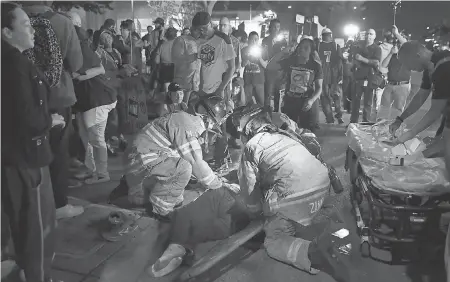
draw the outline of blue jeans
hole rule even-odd
[[[327,122],[330,123],[334,122],[332,110],[332,104],[334,101],[335,110],[336,114],[336,118],[342,118],[341,103],[342,89],[342,85],[335,84],[331,85],[323,85],[323,91],[321,95],[320,100],[322,107],[322,109],[325,115]]]
[[[374,93],[374,89],[364,86],[364,80],[356,80],[355,83],[355,90],[353,98],[352,96],[351,109],[351,114],[350,123],[357,123],[359,120],[359,114],[361,99],[363,96],[363,104],[364,104],[362,121],[367,122],[374,121],[371,116]]]

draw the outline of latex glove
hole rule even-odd
[[[240,186],[238,184],[230,183],[223,183],[223,187],[229,190],[233,193],[235,194],[239,194],[240,192]]]
[[[416,136],[414,135],[413,135],[411,131],[408,131],[406,132],[397,138],[396,141],[398,144],[403,143],[404,143],[409,140],[413,139]]]
[[[399,119],[396,119],[389,127],[389,132],[393,135],[395,136],[396,131],[398,130],[402,123]]]

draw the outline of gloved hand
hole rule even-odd
[[[398,130],[402,123],[402,121],[398,118],[396,118],[394,122],[389,126],[389,131],[391,134],[395,136],[396,131]]]

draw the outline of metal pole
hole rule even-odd
[[[133,49],[132,30],[129,35],[130,37],[130,46],[131,63],[133,63],[133,51],[134,47]],[[133,25],[135,25],[134,22],[134,2],[135,1],[131,0],[131,4],[132,16]]]
[[[250,3],[250,10],[249,19],[251,22],[252,18],[252,6]]]

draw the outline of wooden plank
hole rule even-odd
[[[198,276],[208,270],[223,259],[263,230],[265,220],[258,220],[250,223],[245,229],[240,232],[233,235],[217,244],[191,267],[183,273],[182,273],[180,277],[180,281],[186,281],[190,279]]]

